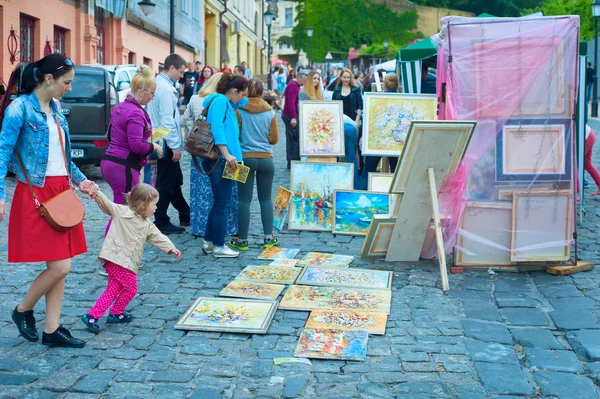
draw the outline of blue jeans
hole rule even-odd
[[[355,190],[358,187],[359,181],[359,166],[357,157],[358,141],[358,134],[357,130],[355,126],[347,123],[344,123],[344,134],[345,156],[345,160],[346,162],[354,164],[354,182],[353,186]]]
[[[222,178],[223,171],[225,166],[225,160],[221,159],[217,161],[203,161],[202,166],[205,171],[210,171],[214,166],[215,162],[219,162],[219,164],[213,173],[209,177],[213,195],[214,203],[208,215],[206,230],[204,237],[205,241],[211,242],[216,246],[223,246],[224,244],[227,225],[227,220],[230,204],[232,198],[233,180]]]
[[[364,156],[364,165],[362,173],[360,177],[360,181],[358,187],[359,190],[368,190],[368,174],[371,173],[376,172],[377,167],[382,157],[380,156]],[[392,173],[395,171],[397,165],[398,159],[397,157],[387,157],[390,165],[390,169]]]

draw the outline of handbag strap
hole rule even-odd
[[[207,173],[204,172],[197,159],[195,155],[192,154],[192,159],[194,163],[194,165],[200,174],[203,175],[209,176],[213,174],[217,167],[220,161],[220,158],[215,161],[215,164],[211,170]]]
[[[40,203],[37,196],[34,191],[29,179],[25,168],[21,159],[21,158],[16,150],[15,149],[15,154],[20,166],[29,189],[30,193],[32,196],[36,206],[36,208],[40,208]]]
[[[56,115],[55,116],[55,121],[61,146],[61,150],[63,155],[63,158],[69,182],[70,185],[71,183],[71,179],[70,168],[69,168],[66,156],[66,150],[65,152],[66,147],[63,138],[62,130],[61,129],[60,124]]]

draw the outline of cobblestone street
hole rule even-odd
[[[475,399],[496,398],[597,398],[600,369],[600,269],[565,277],[551,276],[544,271],[523,273],[472,271],[450,276],[451,291],[442,293],[437,262],[406,264],[359,260],[363,238],[310,232],[281,231],[278,235],[282,248],[300,248],[300,257],[308,251],[333,252],[357,257],[351,266],[394,271],[391,312],[385,336],[370,336],[365,362],[312,360],[312,364],[273,364],[274,357],[291,357],[309,313],[278,310],[267,335],[175,331],[175,323],[198,296],[216,296],[246,265],[256,264],[263,237],[257,199],[252,206],[250,249],[237,259],[215,259],[201,254],[200,239],[189,234],[170,236],[183,254],[179,261],[147,245],[139,275],[139,293],[128,308],[137,318],[129,325],[102,325],[98,336],[86,330],[78,318],[89,309],[106,286],[97,257],[108,219],[90,199],[84,201],[87,213],[85,223],[89,252],[75,259],[67,283],[61,322],[78,337],[88,340],[85,349],[53,349],[21,339],[9,316],[33,279],[43,268],[38,264],[7,264],[7,223],[0,223],[0,398],[120,398],[147,397],[211,399],[226,398],[395,398],[410,399],[441,398]],[[600,202],[586,198],[587,215],[578,230],[578,247],[580,259],[597,263],[599,258]],[[281,129],[281,141],[275,148],[276,179],[273,194],[279,186],[290,187],[285,157],[285,132]],[[87,167],[82,170],[110,196],[110,188],[101,179],[99,167]],[[43,329],[43,299],[35,308],[39,330]],[[10,200],[16,180],[9,177],[7,192]],[[189,172],[183,188],[189,197]],[[589,122],[596,131],[600,131],[600,122]],[[182,161],[189,171],[189,156]],[[600,153],[596,147],[596,162],[600,161]]]

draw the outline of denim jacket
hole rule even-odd
[[[5,200],[5,178],[7,169],[16,174],[19,181],[26,182],[22,171],[15,155],[16,150],[19,154],[26,170],[30,181],[33,186],[44,187],[49,151],[49,129],[45,113],[41,111],[41,107],[36,95],[33,93],[20,96],[12,102],[6,110],[0,133],[0,200]],[[56,101],[51,101],[52,110],[56,115],[66,138],[65,151],[73,184],[77,185],[87,178],[84,175],[71,160],[70,134],[66,119],[60,111]]]

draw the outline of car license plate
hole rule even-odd
[[[71,154],[72,158],[83,158],[85,154],[83,149],[71,149]]]

